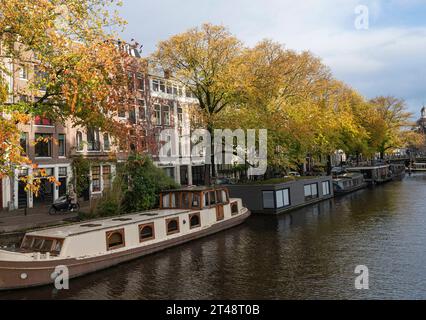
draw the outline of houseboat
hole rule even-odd
[[[252,213],[267,214],[281,214],[298,208],[329,199],[333,197],[332,179],[331,176],[318,176],[316,177],[300,177],[295,180],[291,180],[283,179],[282,182],[276,179],[264,181],[257,183],[234,184],[227,186],[230,192],[231,196],[241,198],[246,206]]]
[[[338,175],[333,178],[333,190],[336,195],[340,195],[352,192],[366,187],[367,183],[364,180],[363,174],[355,172],[349,172],[347,173],[343,173]]]
[[[160,194],[160,208],[156,210],[118,216],[113,218],[92,220],[88,222],[73,224],[26,233],[19,248],[14,250],[0,250],[0,290],[13,289],[44,285],[54,282],[55,278],[55,266],[67,266],[70,278],[76,277],[116,265],[120,263],[146,255],[227,229],[242,223],[249,217],[250,213],[248,209],[243,207],[241,199],[229,198],[229,193],[226,187],[197,187],[165,191]]]
[[[357,172],[363,174],[365,182],[370,185],[378,184],[387,182],[392,180],[392,173],[389,165],[378,165],[376,166],[354,167],[350,167],[346,169],[347,171],[352,172]]]
[[[426,163],[413,163],[412,168],[411,166],[411,171],[414,172],[426,172]]]
[[[392,180],[401,180],[405,177],[406,173],[405,165],[403,164],[393,163],[395,164],[390,164],[390,170],[392,178]]]

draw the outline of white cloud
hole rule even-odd
[[[227,26],[238,37],[252,46],[261,39],[268,38],[283,43],[289,48],[299,50],[309,50],[322,58],[336,76],[369,97],[384,94],[394,94],[407,100],[412,110],[417,112],[423,97],[426,69],[426,63],[423,57],[426,50],[426,27],[382,26],[381,22],[389,19],[385,5],[395,8],[404,8],[422,1],[413,1],[392,0],[386,3],[376,0],[344,0],[307,0],[298,2],[286,0],[234,0],[174,1],[170,0],[146,1],[126,0],[123,11],[125,17],[129,22],[127,35],[137,39],[145,45],[145,54],[153,51],[158,41],[204,22],[210,22]],[[366,30],[356,30],[354,26],[355,14],[355,7],[361,4],[367,5],[370,13],[370,28]]]

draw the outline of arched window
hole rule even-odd
[[[154,223],[150,223],[148,224],[144,224],[139,226],[140,234],[140,242],[145,241],[151,240],[155,238],[154,227]]]
[[[200,213],[194,213],[189,215],[190,227],[190,229],[194,228],[199,227],[201,226],[200,215]]]
[[[108,250],[116,249],[125,246],[124,233],[124,229],[120,229],[118,230],[110,231],[106,233],[107,247]]]
[[[82,133],[83,132],[77,131],[76,136],[76,141],[77,149],[78,151],[82,151],[83,149],[83,142],[82,144],[83,140]]]
[[[179,231],[179,222],[178,218],[171,218],[166,220],[167,234],[168,235],[172,234],[180,232]]]

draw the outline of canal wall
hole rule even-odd
[[[316,177],[278,183],[241,184],[231,185],[227,185],[231,197],[242,198],[243,203],[252,213],[273,214],[277,214],[281,213],[334,197],[331,175]]]

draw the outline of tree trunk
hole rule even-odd
[[[331,155],[327,155],[327,175],[331,175],[332,168],[331,159]]]

